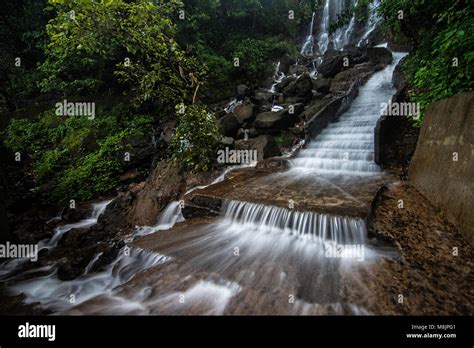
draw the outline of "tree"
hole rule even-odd
[[[132,2],[117,0],[50,0],[50,9],[56,11],[56,16],[46,26],[50,41],[46,49],[46,61],[41,67],[45,77],[40,84],[44,91],[60,91],[64,93],[102,93],[112,88],[132,97],[139,106],[146,101],[152,101],[166,108],[180,101],[193,99],[203,76],[203,71],[190,51],[182,50],[174,38],[177,29],[170,18],[182,5],[180,1],[154,2],[143,0]]]

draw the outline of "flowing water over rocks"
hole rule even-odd
[[[280,159],[289,163],[288,170],[242,167],[227,171],[208,186],[200,186],[186,192],[182,200],[171,202],[158,217],[156,225],[135,228],[113,262],[98,270],[94,269],[102,253],[95,254],[82,275],[68,282],[58,279],[56,263],[25,272],[20,276],[5,273],[11,295],[23,294],[27,305],[39,303],[44,310],[55,313],[72,314],[132,314],[209,315],[238,314],[317,315],[361,315],[398,313],[395,299],[399,290],[391,286],[392,282],[406,293],[406,283],[396,277],[402,271],[415,285],[428,284],[425,279],[412,271],[417,266],[404,244],[395,243],[393,237],[397,230],[380,231],[372,222],[374,197],[379,195],[380,187],[392,179],[373,162],[373,128],[381,112],[380,104],[388,101],[394,92],[390,83],[394,66],[403,55],[396,53],[392,65],[374,75],[360,90],[351,107],[334,122],[330,124],[293,157]],[[54,248],[69,229],[93,225],[108,202],[94,206],[92,217],[74,224],[58,227],[52,239],[42,242],[45,248]],[[220,215],[195,216],[184,220],[188,206],[203,207]],[[442,308],[443,313],[464,312],[470,309],[450,302],[448,307],[438,301],[433,308]],[[376,212],[392,226],[398,221],[390,209],[383,207]],[[454,269],[465,273],[470,267],[453,264]],[[430,287],[435,293],[444,284],[430,283]]]
[[[221,198],[221,217],[184,220],[181,210],[182,201],[173,202],[161,213],[155,226],[137,228],[133,235],[133,249],[123,248],[114,262],[98,273],[89,273],[100,254],[93,258],[82,276],[70,281],[59,281],[55,265],[37,270],[26,279],[14,283],[9,290],[15,294],[25,293],[27,303],[39,302],[50,311],[70,313],[150,314],[368,314],[367,309],[349,301],[343,291],[349,286],[363,292],[366,287],[357,277],[381,257],[398,257],[394,249],[377,247],[377,242],[368,238],[365,220],[371,200],[380,180],[379,169],[373,162],[373,136],[370,132],[378,117],[380,103],[388,101],[394,91],[390,85],[391,74],[400,54],[392,65],[373,76],[361,90],[351,108],[327,128],[292,159],[289,171],[258,176],[253,190],[251,180],[240,181],[246,187],[242,189],[219,177],[211,186],[188,191],[186,197],[210,194],[217,186],[232,190]],[[52,239],[41,243],[48,248],[56,246],[63,234],[73,228],[89,226],[97,222],[97,218],[109,202],[94,206],[92,217],[71,225],[58,227]],[[259,190],[266,187],[268,191],[264,203],[259,200]],[[350,191],[351,186],[359,188],[365,179],[367,191]],[[246,199],[231,200],[234,193],[242,193]],[[259,173],[256,169],[246,167],[247,173]],[[305,191],[315,195],[303,199]],[[144,283],[143,274],[152,275]]]

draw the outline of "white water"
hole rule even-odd
[[[353,102],[348,111],[339,117],[338,121],[330,124],[313,140],[290,161],[291,165],[290,175],[296,174],[343,175],[347,176],[362,175],[371,175],[379,173],[380,169],[374,161],[374,127],[382,112],[381,104],[389,102],[395,91],[391,84],[391,79],[395,66],[406,53],[393,53],[393,63],[383,70],[373,75],[365,85],[360,88],[358,97]]]
[[[358,41],[357,46],[360,46],[365,43],[368,37],[375,29],[380,19],[377,14],[375,10],[378,5],[379,1],[377,0],[369,4],[369,18],[366,24],[364,33],[360,40]]]
[[[18,278],[14,275],[22,265],[24,260],[13,260],[7,263],[3,263],[0,272],[1,279],[8,279],[13,284],[6,289],[12,295],[25,294],[25,304],[40,302],[42,308],[58,312],[65,311],[97,296],[109,293],[115,288],[128,281],[138,272],[161,263],[167,262],[171,258],[156,253],[152,253],[136,248],[122,248],[117,258],[102,271],[94,273],[89,272],[102,253],[96,254],[86,267],[83,275],[71,281],[61,281],[57,275],[57,265],[54,264],[20,273]],[[78,222],[57,227],[52,238],[40,242],[41,248],[53,249],[65,233],[75,228],[84,228],[93,226],[111,201],[106,201],[93,204],[91,216]],[[156,226],[139,228],[136,232],[138,236],[170,228],[177,222],[184,220],[181,213],[180,202],[171,202],[160,215]],[[71,302],[71,295],[75,297]]]
[[[275,86],[282,81],[285,76],[285,74],[284,73],[280,71],[280,66],[281,62],[279,61],[276,66],[275,71],[273,77],[273,83],[270,89],[271,94],[272,93],[275,93]]]
[[[101,202],[92,204],[92,211],[89,217],[78,222],[59,226],[55,228],[53,236],[50,238],[42,240],[38,242],[38,251],[45,249],[54,249],[64,234],[74,228],[87,228],[97,223],[98,218],[105,210],[105,209],[111,200]],[[6,279],[10,277],[21,269],[20,268],[31,261],[28,259],[14,259],[7,261],[0,264],[0,280]],[[58,216],[49,220],[49,222],[55,220],[62,218]]]
[[[91,216],[78,222],[69,224],[63,225],[56,227],[53,237],[50,239],[46,239],[39,242],[39,249],[45,248],[50,249],[55,247],[64,234],[72,229],[77,228],[86,228],[91,226],[97,223],[99,217],[105,210],[107,206],[112,200],[106,201],[92,204],[92,211]]]
[[[174,226],[176,223],[184,221],[184,218],[182,214],[181,209],[182,201],[174,201],[169,203],[165,208],[160,214],[156,224],[153,226],[149,226],[137,227],[134,236],[142,236],[156,232],[162,230],[166,230]]]
[[[246,231],[246,233],[261,235],[269,234],[276,235],[282,235],[307,241],[325,242],[327,241],[340,244],[357,243],[364,243],[366,234],[364,221],[360,219],[349,218],[311,212],[303,212],[282,208],[253,203],[234,201],[229,201],[223,207],[224,217],[227,228],[236,231]]]
[[[314,20],[315,16],[315,12],[313,12],[310,26],[308,36],[307,36],[300,53],[303,55],[313,55],[314,51],[313,32]]]
[[[349,23],[338,29],[334,33],[329,34],[330,26],[337,21],[337,17],[352,6],[356,5],[358,1],[354,0],[347,1],[345,0],[324,0],[324,4],[318,14],[313,13],[309,28],[309,32],[302,46],[300,53],[306,56],[312,56],[317,53],[320,55],[324,54],[329,47],[339,50],[348,44],[357,42],[360,46],[375,28],[378,22],[378,18],[375,13],[374,9],[378,6],[379,0],[375,0],[369,4],[370,16],[365,24],[362,36],[356,37],[354,31],[356,24],[356,19],[353,15]],[[319,20],[316,38],[318,50],[314,51],[314,31],[315,17]]]
[[[63,281],[58,279],[56,266],[46,270],[51,270],[49,274],[18,282],[7,289],[11,294],[16,295],[23,293],[25,296],[25,303],[29,304],[37,302],[41,303],[42,307],[56,312],[60,312],[80,304],[90,299],[103,294],[130,280],[137,272],[167,261],[169,257],[154,253],[150,253],[136,248],[131,248],[128,256],[124,254],[124,249],[121,250],[118,258],[106,267],[105,271],[94,273],[88,273],[70,281]],[[92,261],[87,268],[89,270],[92,266]],[[91,260],[95,262],[97,257]],[[44,271],[42,268],[36,271]],[[74,297],[74,301],[70,300]]]
[[[289,311],[293,314],[346,313],[355,314],[369,314],[366,310],[354,304],[338,302],[337,290],[338,276],[357,272],[349,266],[362,261],[349,258],[336,259],[326,258],[324,248],[333,244],[364,245],[365,251],[362,262],[378,259],[379,253],[368,246],[365,222],[361,219],[298,211],[252,203],[231,201],[223,206],[222,218],[204,228],[205,236],[188,244],[184,243],[176,251],[196,253],[188,262],[189,267],[202,267],[219,274],[222,280],[233,279],[223,285],[207,280],[198,280],[182,291],[172,291],[160,296],[154,294],[151,288],[136,289],[127,298],[117,293],[117,287],[127,282],[138,272],[172,260],[170,256],[145,252],[139,249],[131,249],[129,257],[121,250],[119,257],[102,272],[88,273],[100,255],[96,255],[90,262],[83,275],[72,281],[60,281],[57,277],[57,268],[53,265],[28,273],[43,272],[32,279],[15,282],[10,289],[15,294],[25,293],[27,303],[40,302],[43,307],[58,312],[66,311],[99,296],[106,296],[114,304],[103,306],[91,305],[102,314],[156,313],[150,310],[155,306],[163,313],[171,314],[192,312],[196,306],[200,308],[200,314],[223,314],[233,297],[240,292],[244,285],[260,284],[278,289],[272,277],[277,269],[281,274],[282,283],[287,275],[277,267],[301,268],[300,272],[304,276],[298,281],[311,283],[311,287],[305,289],[305,299],[297,298],[294,307]],[[289,172],[308,171],[312,173],[349,176],[364,173],[373,174],[379,170],[373,166],[373,127],[381,112],[380,103],[388,101],[393,93],[390,82],[394,66],[404,54],[394,54],[394,63],[384,70],[375,74],[361,90],[351,107],[337,122],[331,124],[292,161],[293,167]],[[142,235],[169,228],[182,219],[179,202],[172,202],[161,214],[156,225],[136,232]],[[72,225],[82,227],[95,223],[107,204],[95,206],[92,217]],[[54,247],[63,234],[74,227],[65,225],[45,245]],[[261,264],[272,265],[268,278],[263,278]],[[181,294],[188,300],[183,306],[177,302]],[[239,246],[239,258],[233,254],[234,246]],[[75,295],[75,302],[71,304],[71,295]]]

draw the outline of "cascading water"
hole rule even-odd
[[[354,15],[353,15],[348,23],[330,34],[329,31],[331,25],[337,22],[339,16],[352,7],[357,5],[358,0],[325,0],[318,13],[313,13],[310,25],[310,31],[304,42],[300,54],[307,56],[312,56],[316,54],[323,55],[328,48],[341,49],[346,45],[357,42],[360,46],[375,28],[378,21],[375,10],[380,0],[375,0],[368,5],[369,13],[369,18],[365,24],[362,36],[358,35],[359,31],[355,28],[359,26]],[[313,31],[315,20],[319,21],[316,33],[317,52],[314,49],[314,37],[315,33]]]
[[[107,206],[112,200],[97,203],[92,204],[92,212],[90,217],[75,223],[59,226],[55,229],[55,233],[51,239],[47,239],[39,242],[39,249],[45,248],[49,249],[55,247],[64,234],[72,229],[77,228],[86,228],[96,224],[99,217],[105,210]]]
[[[282,81],[285,76],[285,74],[284,73],[280,71],[280,68],[281,62],[279,61],[276,66],[273,78],[273,83],[270,89],[270,92],[275,93],[275,86]]]
[[[378,5],[379,1],[377,0],[369,4],[369,18],[366,24],[365,28],[364,33],[360,40],[358,41],[357,46],[361,46],[362,44],[366,43],[367,39],[369,36],[375,29],[380,19],[375,10]]]
[[[307,36],[300,53],[303,55],[313,55],[314,51],[313,33],[313,29],[315,14],[315,12],[313,12],[308,36]]]
[[[92,210],[91,215],[87,218],[74,223],[59,226],[55,228],[53,236],[49,239],[45,239],[38,242],[38,250],[45,249],[54,249],[64,234],[74,228],[86,228],[96,224],[99,217],[105,210],[107,206],[112,200],[92,204]],[[21,267],[30,262],[29,259],[22,259],[18,258],[7,261],[0,264],[0,279],[7,279],[13,274],[19,271]],[[49,220],[52,221],[62,218],[59,216]]]
[[[329,42],[329,20],[330,22],[329,12],[330,0],[325,0],[325,1],[321,18],[320,29],[319,27],[318,45],[319,51],[321,54],[325,52],[327,50]]]
[[[348,176],[361,175],[372,175],[377,173],[381,170],[374,162],[374,128],[378,119],[382,112],[381,105],[388,102],[395,91],[391,85],[391,77],[396,64],[406,54],[402,53],[394,53],[394,58],[392,64],[382,71],[375,74],[359,91],[359,95],[345,113],[339,117],[338,121],[331,124],[324,130],[302,150],[298,154],[291,162],[291,174],[306,173],[315,173],[321,175],[344,175]]]

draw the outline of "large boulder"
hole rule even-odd
[[[331,86],[332,79],[328,78],[318,77],[317,79],[313,79],[313,89],[319,93],[328,94]]]
[[[310,100],[312,97],[312,90],[313,86],[312,84],[312,80],[309,74],[305,73],[297,78],[295,81],[291,82],[288,86],[283,89],[283,95],[286,97],[291,96],[304,98],[306,100]]]
[[[374,68],[372,64],[368,63],[363,63],[347,70],[341,72],[337,74],[331,82],[330,93],[346,93],[350,88],[353,83],[358,79],[366,79],[373,74]]]
[[[284,109],[276,112],[271,111],[263,113],[257,115],[255,120],[253,124],[255,128],[259,131],[265,132],[269,134],[274,134],[279,132],[282,130],[287,129],[295,124],[297,120],[297,115],[295,111],[293,114],[289,113],[289,109]]]
[[[303,65],[296,64],[289,67],[288,75],[301,75],[307,73],[309,73],[308,68],[307,68]]]
[[[161,210],[171,201],[178,199],[186,187],[186,183],[179,166],[175,161],[160,161],[156,167],[134,199],[132,206],[128,214],[128,220],[130,224],[143,226],[146,225],[153,225],[157,222],[157,218]]]
[[[273,137],[269,135],[260,135],[258,137],[246,140],[239,140],[235,142],[235,150],[257,150],[257,160],[260,161],[267,158],[277,156],[281,156],[281,153],[279,149],[278,145]]]
[[[409,173],[410,178],[417,189],[423,193],[434,205],[442,209],[446,215],[452,219],[458,226],[460,231],[470,243],[474,246],[474,202],[473,198],[474,186],[474,92],[466,92],[457,94],[449,98],[438,101],[429,105],[425,113],[415,153],[410,164]],[[452,245],[458,247],[463,251],[463,246]]]
[[[403,66],[406,61],[408,57],[409,56],[404,56],[398,63],[395,67],[393,73],[392,78],[392,82],[394,86],[397,90],[401,89],[405,86],[407,82],[406,75],[403,70]]]
[[[297,77],[295,76],[289,75],[291,76],[287,76],[282,79],[281,82],[277,83],[274,88],[276,92],[280,92],[288,86],[293,82],[297,80]]]
[[[317,69],[319,73],[325,77],[333,78],[333,77],[342,71],[354,66],[355,65],[360,64],[367,61],[367,57],[365,56],[363,51],[359,48],[352,46],[347,46],[344,51],[338,51],[331,49],[327,50],[323,56],[323,60]],[[348,62],[348,67],[343,63]]]
[[[237,105],[234,109],[233,113],[238,122],[241,124],[248,121],[253,117],[254,105],[251,103],[244,103]]]
[[[251,99],[254,103],[258,105],[263,104],[267,104],[272,102],[273,94],[273,93],[268,90],[264,89],[258,89],[255,94]]]
[[[330,51],[325,53],[322,63],[317,68],[319,74],[330,78],[334,77],[337,74],[344,69],[343,60],[344,56],[341,54],[333,53],[331,49]]]
[[[242,123],[240,122],[239,121],[234,113],[229,113],[224,116],[218,120],[218,123],[220,127],[220,133],[224,136],[235,137],[236,134]]]

